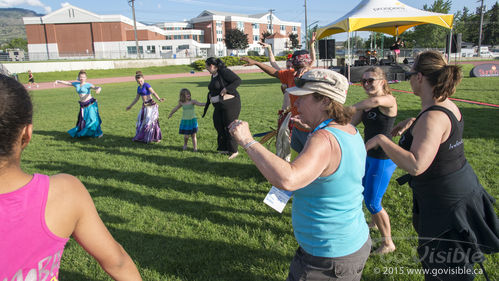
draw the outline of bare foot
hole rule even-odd
[[[374,254],[378,254],[381,255],[390,253],[395,251],[396,249],[395,245],[393,244],[388,246],[383,244],[383,245],[379,247],[379,248],[374,251]]]
[[[236,153],[232,153],[229,157],[228,159],[230,160],[233,159],[238,156],[238,152],[234,152]]]

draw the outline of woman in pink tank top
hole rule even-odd
[[[61,174],[50,176],[38,174],[31,175],[23,172],[20,166],[22,150],[28,145],[32,135],[32,104],[29,96],[22,84],[4,75],[0,75],[0,195],[0,280],[44,280],[57,281],[62,254],[66,243],[71,235],[90,254],[96,259],[104,270],[115,280],[142,280],[136,266],[121,245],[114,240],[100,218],[89,194],[80,181],[71,175]]]

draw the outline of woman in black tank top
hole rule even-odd
[[[462,76],[459,66],[448,65],[440,53],[433,51],[428,51],[420,54],[416,59],[412,69],[409,73],[411,86],[416,96],[420,97],[422,109],[418,116],[401,122],[392,130],[392,135],[399,135],[403,133],[398,146],[384,135],[380,134],[370,139],[366,144],[366,150],[379,147],[401,168],[410,174],[403,177],[411,186],[413,193],[413,224],[420,238],[418,252],[423,268],[428,270],[424,280],[474,280],[473,266],[475,262],[481,263],[484,259],[483,253],[499,252],[499,221],[495,213],[493,204],[494,200],[481,186],[473,170],[464,158],[463,139],[463,119],[457,106],[448,99],[454,92]]]
[[[370,67],[363,73],[361,82],[368,98],[355,104],[352,106],[356,111],[352,119],[352,125],[357,126],[361,121],[364,125],[364,141],[366,142],[371,138],[378,134],[383,134],[389,137],[397,114],[397,105],[395,97],[393,96],[384,72],[380,67]],[[391,237],[391,228],[389,215],[382,206],[381,202],[396,166],[391,159],[389,159],[381,148],[377,148],[367,152],[365,172],[363,179],[364,192],[363,192],[365,205],[371,214],[372,220],[369,226],[372,227],[377,226],[382,237],[382,243],[374,252],[378,254],[386,254],[395,251],[396,248]]]

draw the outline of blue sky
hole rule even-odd
[[[213,10],[246,14],[263,13],[273,8],[277,17],[283,20],[301,22],[304,31],[305,13],[304,4],[306,0],[253,0],[247,1],[227,0],[135,0],[137,20],[146,23],[187,20],[196,16],[204,10]],[[132,18],[132,12],[127,0],[81,0],[75,1],[39,0],[0,0],[0,8],[6,8],[13,7],[30,9],[43,14],[59,9],[63,3],[68,3],[100,15],[113,14],[120,14],[127,17]],[[346,1],[342,0],[307,0],[308,25],[315,22],[320,26],[328,24],[342,16],[355,7],[361,0]],[[461,11],[465,4],[473,13],[480,4],[480,0],[452,0],[451,12]],[[413,7],[422,9],[424,4],[431,5],[435,0],[401,0],[401,2]],[[497,0],[483,0],[488,10]],[[339,40],[344,40],[345,34],[334,35]]]

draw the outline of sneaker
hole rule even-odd
[[[236,158],[238,156],[238,152],[234,152],[236,153],[232,153],[228,158],[230,160]]]
[[[31,86],[28,86],[28,88],[31,88]]]
[[[39,88],[39,85],[35,86],[38,88]]]

